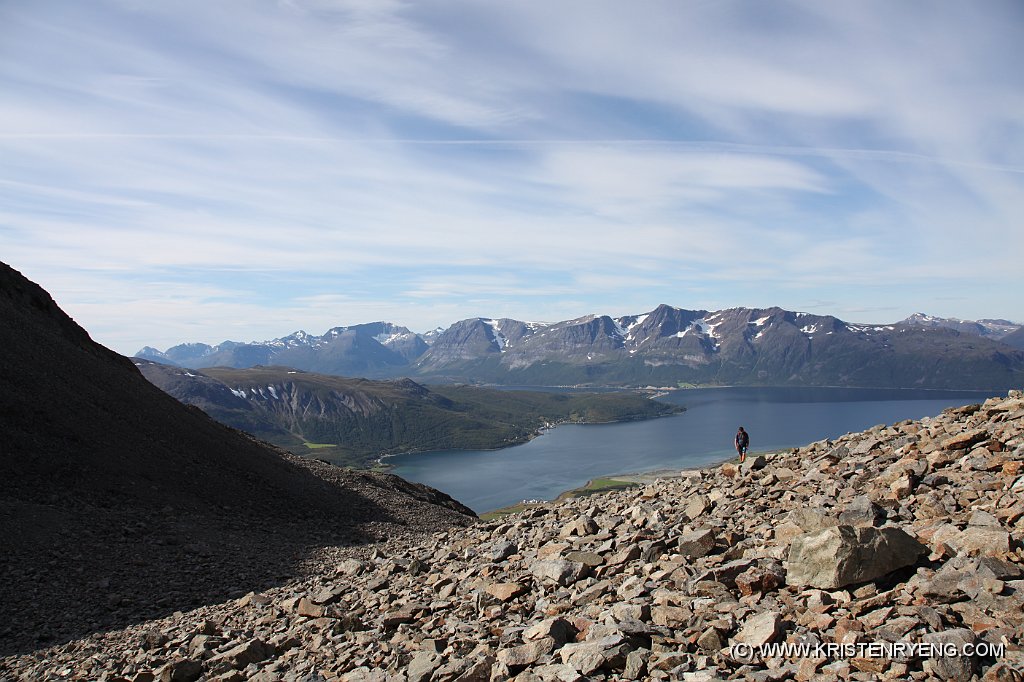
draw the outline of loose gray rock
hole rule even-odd
[[[508,649],[502,649],[497,652],[497,659],[512,669],[522,668],[537,662],[541,658],[555,649],[556,642],[553,637],[548,636],[529,641],[525,644]]]
[[[532,564],[530,571],[539,580],[551,582],[565,586],[578,581],[583,575],[585,568],[583,564],[559,559],[538,561]]]
[[[875,525],[883,516],[881,509],[866,495],[860,495],[850,502],[839,515],[839,523],[843,525],[871,527]]]

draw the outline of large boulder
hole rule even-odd
[[[822,589],[834,589],[879,578],[901,568],[914,564],[920,555],[928,552],[927,548],[901,529],[889,528],[855,527],[846,524],[799,536],[792,542],[787,563],[787,583],[791,585],[816,587]]]

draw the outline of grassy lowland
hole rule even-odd
[[[639,483],[632,481],[627,481],[608,478],[599,478],[588,481],[584,486],[563,492],[557,499],[562,500],[574,497],[585,497],[617,490],[622,490],[639,487]],[[536,502],[523,502],[514,505],[481,514],[480,518],[485,521],[499,519],[514,513],[520,512],[537,504]]]

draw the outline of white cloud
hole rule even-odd
[[[959,317],[980,316],[969,307],[985,297],[991,315],[1024,318],[1017,291],[1024,282],[1014,259],[1024,245],[1024,130],[1018,35],[1022,10],[1012,2],[987,5],[793,2],[765,4],[651,2],[641,10],[611,2],[421,3],[332,1],[136,3],[124,2],[0,5],[0,85],[6,96],[0,115],[0,232],[4,259],[55,283],[54,293],[110,338],[136,338],[116,325],[179,330],[256,329],[250,320],[277,310],[278,331],[388,318],[426,328],[472,314],[567,317],[651,301],[675,303],[692,292],[732,305],[806,300],[807,287],[834,288],[821,295],[854,310],[859,296],[918,295],[914,310],[944,297],[961,297]],[[178,296],[141,285],[183,270],[196,279],[194,296]],[[259,287],[262,278],[292,277],[304,291],[275,294]],[[314,303],[341,290],[354,292],[335,309]],[[1000,288],[985,287],[993,271],[1001,274]]]

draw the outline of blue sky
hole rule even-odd
[[[1003,317],[1024,323],[1024,5],[1018,2],[855,2],[609,1],[175,0],[52,1],[0,3],[0,258],[40,283],[99,341],[123,353],[187,341],[253,340],[383,319],[423,331],[474,315],[552,321],[593,313],[638,314],[663,303],[692,308],[779,306],[861,322],[892,322],[917,311],[960,318]]]

